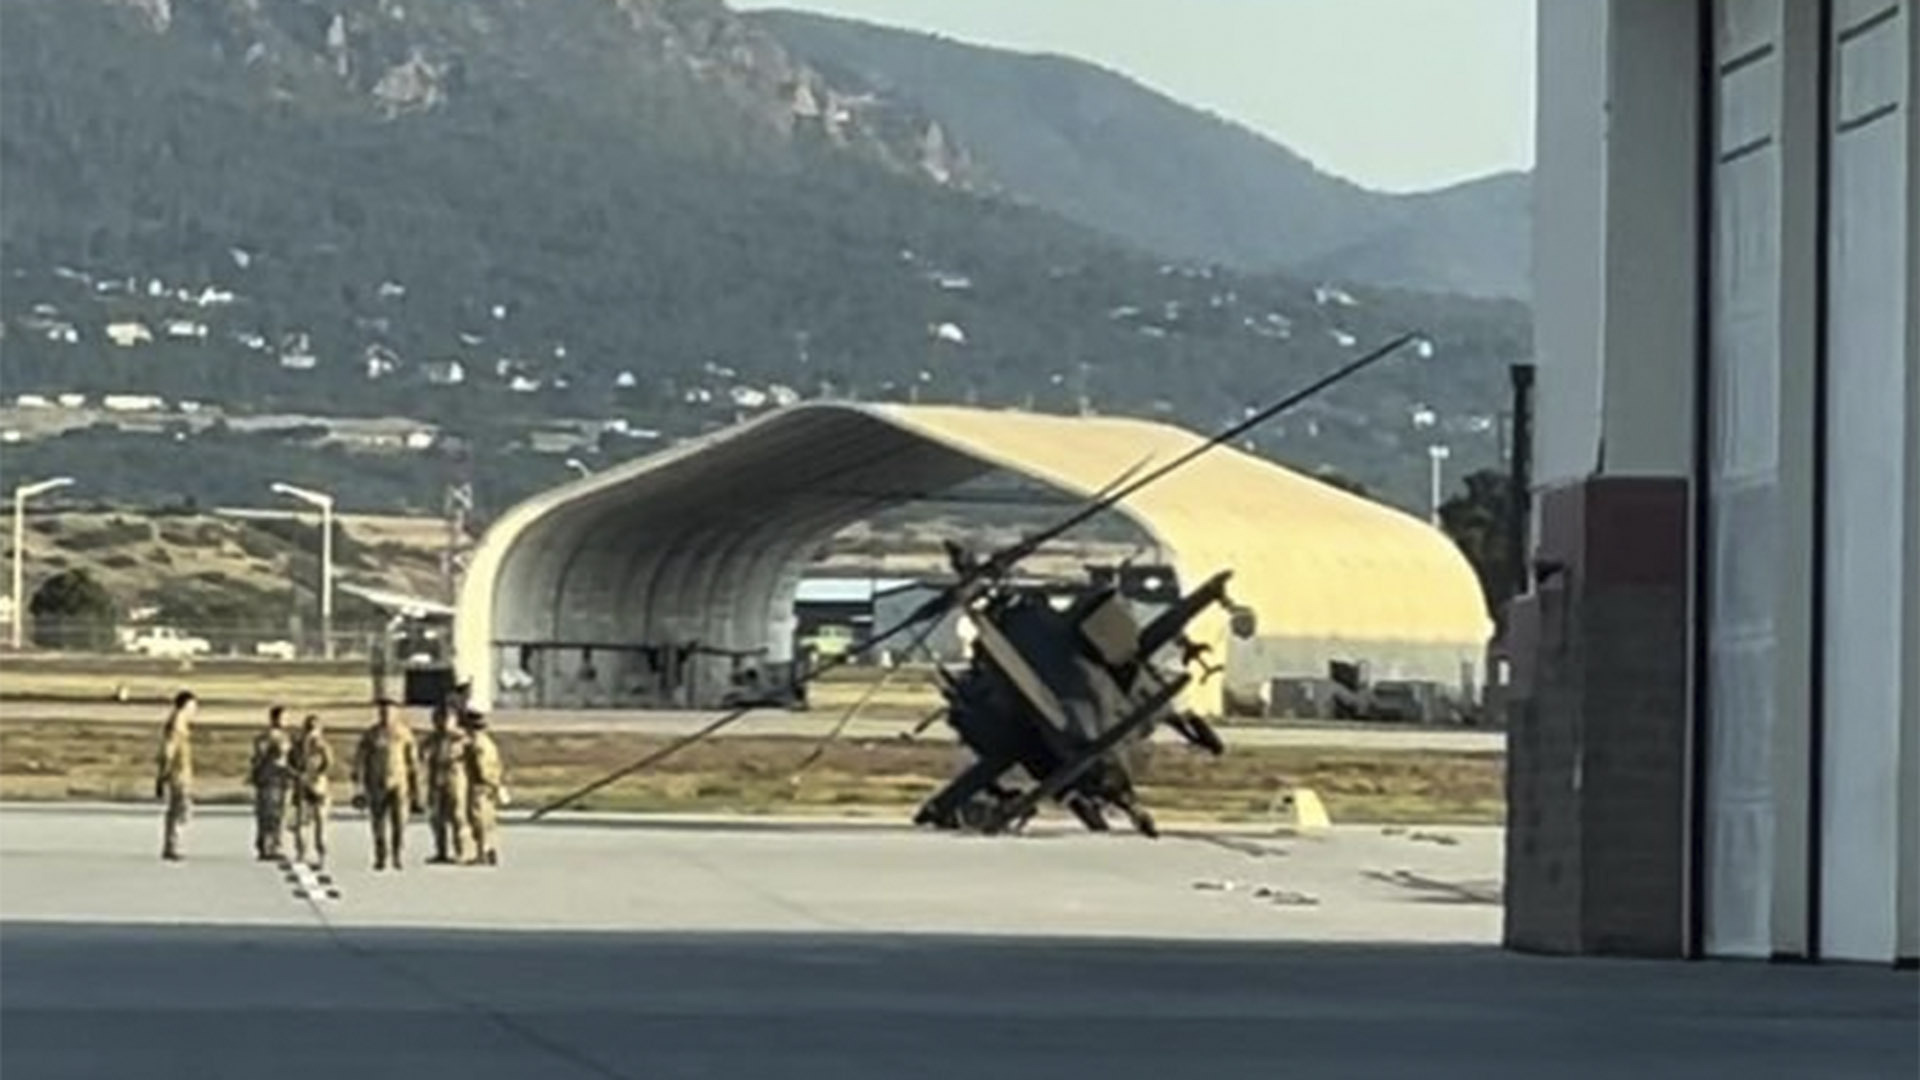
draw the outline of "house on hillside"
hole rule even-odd
[[[116,345],[124,348],[146,343],[150,343],[154,340],[152,332],[143,322],[132,320],[123,320],[108,323],[105,329],[106,336]]]
[[[597,444],[597,436],[572,427],[552,426],[528,430],[525,441],[527,448],[536,454],[559,454],[593,450]]]
[[[466,376],[466,371],[462,362],[456,359],[440,359],[425,362],[421,367],[422,373],[430,384],[444,386],[458,385],[464,383]]]
[[[367,346],[363,351],[363,358],[365,377],[370,380],[380,379],[394,372],[398,367],[400,359],[397,353],[391,348],[383,344],[374,343]]]

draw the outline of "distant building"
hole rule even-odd
[[[117,321],[107,324],[105,331],[108,338],[116,345],[123,348],[145,343],[150,343],[154,340],[152,332],[144,323],[137,321]]]
[[[398,368],[399,360],[397,353],[389,347],[381,344],[370,344],[363,352],[363,359],[365,370],[365,377],[370,380],[380,379],[392,373]]]
[[[597,441],[596,436],[571,428],[540,428],[529,431],[526,436],[526,445],[532,452],[544,454],[560,454],[592,449]]]

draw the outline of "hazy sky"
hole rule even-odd
[[[1494,171],[1532,167],[1534,0],[729,0],[737,8],[800,8],[927,31],[965,41],[1035,52],[1054,52],[1100,63],[1192,105],[1218,113],[1280,140],[1325,168],[1370,187],[1398,191],[1431,188]]]

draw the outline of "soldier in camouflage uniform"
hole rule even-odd
[[[428,812],[436,852],[429,861],[438,864],[469,861],[470,833],[468,821],[469,787],[467,765],[468,737],[464,731],[454,726],[454,705],[445,701],[434,712],[434,729],[424,739],[423,752],[427,775]]]
[[[156,759],[155,798],[164,802],[162,859],[173,861],[182,859],[179,842],[181,829],[189,819],[191,807],[192,770],[190,732],[191,720],[197,709],[197,699],[191,691],[182,690],[174,697],[171,711],[163,729],[163,735]]]
[[[324,864],[326,856],[325,834],[330,806],[329,774],[333,760],[331,749],[324,736],[318,715],[310,714],[304,718],[302,733],[294,742],[289,755],[289,763],[293,778],[293,828],[297,860],[307,860],[308,833],[311,829],[316,866]]]
[[[283,725],[284,707],[276,704],[269,709],[268,727],[254,740],[248,780],[255,792],[255,847],[257,860],[279,859],[282,851],[292,775],[289,760],[293,742]]]
[[[467,728],[466,768],[469,788],[467,810],[476,856],[471,863],[494,866],[499,864],[497,812],[505,800],[506,792],[503,781],[503,765],[497,745],[487,729],[483,713],[470,710],[463,715],[463,726]]]
[[[423,808],[418,773],[419,761],[418,746],[412,733],[395,712],[392,700],[382,699],[378,704],[379,719],[364,732],[356,748],[353,777],[359,791],[354,804],[367,810],[374,833],[374,870],[386,869],[390,857],[393,869],[401,870],[403,841],[409,809],[418,814]]]

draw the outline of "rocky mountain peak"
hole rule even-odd
[[[286,102],[314,93],[328,82],[386,119],[448,107],[460,99],[469,79],[510,79],[538,88],[578,80],[584,71],[673,89],[688,87],[724,104],[773,143],[821,143],[892,170],[944,186],[973,190],[987,186],[972,158],[948,130],[913,104],[858,86],[843,85],[793,54],[774,35],[715,0],[119,0],[95,0],[124,11],[154,33],[187,36],[268,79],[269,97]]]

